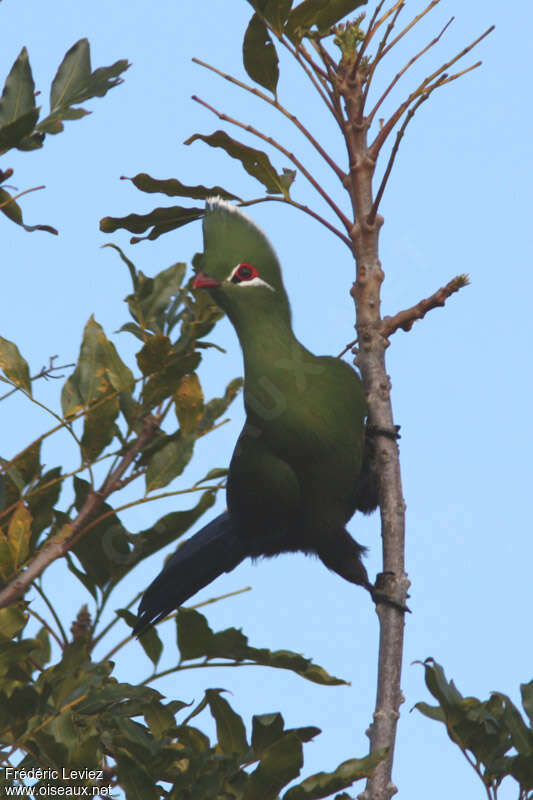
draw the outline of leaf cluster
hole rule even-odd
[[[49,113],[40,120],[41,107],[36,105],[36,91],[27,49],[23,47],[7,76],[0,101],[0,156],[13,148],[28,151],[42,147],[46,134],[59,134],[64,128],[64,121],[79,119],[89,114],[80,104],[95,97],[102,97],[112,88],[122,82],[120,75],[130,66],[126,60],[120,60],[109,66],[91,70],[90,47],[87,39],[81,39],[68,50],[58,68],[51,85],[49,96]],[[49,225],[24,225],[20,206],[6,188],[0,187],[0,209],[8,218],[28,231],[43,230],[57,235],[57,230]],[[12,176],[13,170],[0,171],[0,184]]]
[[[242,379],[231,380],[223,396],[206,401],[196,372],[206,348],[215,347],[205,338],[222,314],[205,292],[192,292],[190,284],[184,284],[185,264],[175,264],[148,278],[115,246],[130,273],[133,290],[125,299],[131,319],[119,329],[132,335],[142,344],[137,354],[138,376],[123,362],[115,346],[92,316],[86,324],[75,369],[61,387],[61,414],[53,414],[74,438],[81,462],[79,468],[66,475],[59,466],[45,468],[41,461],[42,437],[13,458],[1,460],[0,481],[0,575],[5,582],[14,578],[48,541],[69,535],[85,514],[77,539],[66,553],[69,567],[95,598],[98,590],[107,592],[144,558],[164,547],[185,532],[212,505],[225,472],[218,472],[219,482],[183,490],[201,495],[191,509],[165,515],[147,530],[131,535],[123,525],[106,496],[143,476],[147,495],[168,485],[184,471],[193,454],[195,442],[214,428],[241,388]],[[0,338],[0,366],[4,382],[33,399],[29,366],[13,343]],[[113,458],[115,465],[128,464],[114,484],[112,467],[98,492],[90,465]],[[57,506],[66,482],[71,482],[74,500],[68,512]],[[139,449],[143,428],[155,413],[158,421],[147,441]],[[88,469],[89,481],[80,475]],[[80,535],[90,528],[90,536]],[[86,510],[95,507],[88,517]]]
[[[499,786],[506,777],[512,777],[519,784],[519,800],[528,800],[533,794],[533,680],[520,686],[523,707],[526,714],[527,722],[508,696],[500,692],[492,692],[488,700],[482,701],[474,697],[463,697],[452,681],[448,681],[441,666],[430,658],[424,662],[426,684],[439,706],[432,706],[420,701],[415,706],[422,714],[445,725],[449,738],[459,747],[482,781],[490,798],[496,798]]]
[[[33,637],[24,636],[28,617],[20,608],[0,609],[0,741],[6,766],[14,752],[25,754],[17,764],[17,770],[58,770],[58,778],[42,777],[31,788],[37,797],[42,786],[55,786],[58,793],[69,787],[122,787],[130,798],[233,798],[237,800],[274,800],[287,784],[299,776],[303,761],[303,744],[321,732],[317,727],[286,729],[280,712],[253,716],[249,739],[242,719],[231,707],[220,689],[207,689],[202,700],[182,719],[188,704],[178,699],[165,703],[161,694],[144,683],[139,686],[119,682],[112,676],[113,662],[106,658],[98,662],[91,660],[89,639],[80,624],[72,641],[62,648],[60,660],[50,666],[51,650],[48,632],[44,627]],[[328,675],[321,667],[294,653],[281,654],[249,647],[245,636],[234,628],[214,633],[203,616],[192,609],[178,613],[177,634],[182,659],[174,672],[196,666],[190,659],[225,658],[224,665],[271,664],[325,684],[343,682]],[[369,775],[385,754],[346,761],[333,772],[313,775],[284,793],[285,800],[309,800],[326,797]],[[211,743],[208,737],[189,722],[208,708],[216,724],[216,742]],[[104,764],[103,780],[80,776],[79,771],[93,770],[96,775]],[[13,787],[19,782],[4,772],[1,788]]]

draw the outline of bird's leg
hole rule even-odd
[[[319,557],[330,570],[334,571],[346,580],[350,582],[361,586],[369,592],[376,605],[386,604],[404,613],[410,611],[404,604],[393,598],[389,588],[385,586],[386,578],[393,577],[393,573],[380,573],[375,585],[371,583],[361,559],[365,549],[354,540],[344,529],[343,531],[328,539],[328,546],[318,550]]]

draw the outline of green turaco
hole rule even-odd
[[[365,549],[348,534],[345,526],[357,509],[368,513],[377,507],[377,494],[365,442],[366,402],[357,372],[338,358],[313,356],[296,338],[291,327],[291,312],[277,257],[264,233],[241,210],[218,197],[208,201],[203,223],[204,251],[193,259],[196,272],[194,287],[208,291],[215,302],[226,312],[238,335],[244,358],[244,400],[246,420],[231,460],[227,485],[227,510],[183,544],[146,591],[140,605],[136,634],[141,632],[179,606],[222,573],[231,571],[246,557],[272,556],[294,550],[317,555],[325,565],[348,581],[365,587],[376,601],[384,599],[371,583],[361,559]]]

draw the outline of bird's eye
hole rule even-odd
[[[249,281],[258,276],[259,273],[255,267],[248,263],[240,263],[231,278],[231,282],[236,284],[245,281]]]

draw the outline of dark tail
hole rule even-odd
[[[236,535],[229,514],[224,512],[183,544],[169,560],[163,570],[145,591],[139,607],[138,620],[133,630],[133,635],[140,635],[152,625],[164,617],[224,572],[230,572],[249,554],[242,542]]]

